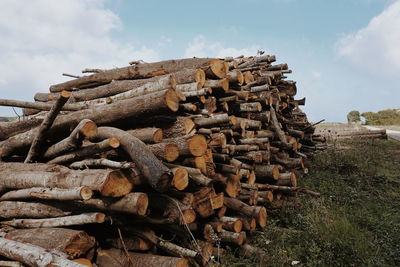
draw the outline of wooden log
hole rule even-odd
[[[43,119],[35,118],[30,118],[32,119],[14,121],[10,122],[0,122],[0,140],[5,140],[14,135],[22,133],[31,129],[37,126],[41,123]]]
[[[68,128],[75,127],[82,119],[90,119],[98,125],[101,125],[128,118],[141,117],[141,118],[147,114],[169,111],[177,111],[179,107],[179,98],[174,90],[167,90],[135,98],[124,100],[104,106],[100,106],[89,109],[67,114],[62,116],[58,116],[48,134],[53,134],[61,132]],[[30,125],[33,129],[11,137],[4,141],[0,142],[0,157],[11,155],[17,149],[29,146],[33,140],[38,130],[34,127],[38,125],[37,124]]]
[[[74,162],[69,165],[69,168],[76,169],[86,169],[92,167],[110,168],[119,169],[126,169],[131,168],[135,166],[134,163],[126,162],[119,162],[106,159],[102,158],[98,159],[90,159],[79,161]]]
[[[0,266],[5,267],[23,267],[26,266],[21,263],[22,262],[16,261],[8,261],[0,260]]]
[[[286,173],[280,173],[280,177],[279,178],[275,183],[277,185],[290,186],[297,187],[297,180],[296,176],[294,172],[288,172]]]
[[[70,212],[65,212],[55,207],[40,203],[35,203],[16,201],[0,201],[0,218],[7,218],[5,219],[14,218],[45,218],[58,217],[65,216],[70,214]]]
[[[196,214],[192,208],[184,205],[179,201],[168,196],[164,195],[160,195],[152,194],[149,198],[149,206],[150,210],[156,211],[162,214],[163,217],[167,218],[168,221],[172,223],[173,222],[181,224],[188,224],[194,222],[196,218]]]
[[[162,141],[163,137],[163,133],[162,129],[158,128],[141,128],[143,129],[138,129],[128,130],[127,132],[133,136],[137,138],[143,142],[148,143],[159,143]]]
[[[117,170],[72,170],[66,167],[55,165],[38,163],[34,164],[10,163],[0,162],[0,185],[0,189],[21,189],[35,187],[41,187],[69,189],[77,187],[86,186],[93,190],[99,191],[104,196],[108,196],[119,197],[125,195],[131,191],[132,185],[123,173]]]
[[[204,155],[207,149],[207,142],[204,136],[202,135],[190,135],[181,137],[176,138],[166,139],[162,142],[174,144],[178,146],[180,156],[195,156],[199,157]]]
[[[161,163],[147,147],[143,142],[122,130],[116,128],[110,127],[98,127],[98,137],[102,139],[107,138],[114,136],[118,138],[121,142],[121,146],[130,156],[132,160],[139,169],[142,174],[150,186],[157,190],[162,191],[166,190],[170,186],[170,182],[171,176],[169,169]]]
[[[183,258],[163,256],[130,252],[129,251],[127,255],[123,250],[116,249],[112,249],[104,250],[100,249],[97,253],[97,257],[96,264],[100,267],[111,267],[109,266],[118,267],[123,267],[127,266],[136,267],[148,266],[171,267],[189,267],[189,263],[187,259]]]
[[[27,163],[32,162],[36,158],[38,153],[40,152],[41,146],[44,140],[45,135],[52,125],[58,114],[63,106],[67,101],[70,97],[71,93],[67,91],[62,91],[59,97],[56,102],[47,114],[45,118],[38,129],[36,134],[33,140],[29,150],[26,158],[24,162]]]
[[[83,187],[79,187],[68,189],[53,188],[35,187],[24,189],[10,191],[4,194],[0,197],[0,201],[8,200],[27,199],[65,200],[86,200],[91,198],[94,192],[90,188],[86,186],[81,186]]]
[[[219,232],[219,236],[222,242],[231,243],[241,246],[246,240],[246,234],[247,233],[243,232],[236,233],[224,230],[222,230],[220,234]]]
[[[227,78],[231,84],[232,83],[233,83],[241,86],[244,82],[244,77],[242,72],[238,70],[233,70],[229,72],[228,71]]]
[[[270,178],[276,180],[278,180],[280,176],[280,171],[282,170],[282,166],[278,165],[255,165],[255,166],[254,170],[257,177],[258,178],[262,179],[263,178]]]
[[[254,81],[254,77],[252,73],[250,71],[246,71],[243,73],[244,79],[244,83],[246,84],[250,83]]]
[[[174,117],[176,118],[173,124],[168,127],[163,129],[164,137],[167,138],[174,138],[179,137],[190,134],[194,130],[195,126],[194,122],[189,118],[180,116],[179,116]]]
[[[225,230],[234,232],[238,233],[241,232],[242,228],[243,225],[241,220],[240,219],[231,217],[224,216],[218,219],[222,222],[222,226]]]
[[[229,87],[229,80],[227,79],[223,79],[219,80],[206,80],[205,85],[203,86],[208,87],[214,89],[221,89],[225,92],[228,91]]]
[[[19,228],[47,228],[67,226],[80,225],[98,223],[103,223],[105,220],[105,215],[102,213],[82,213],[84,214],[52,218],[42,219],[16,219],[9,221],[1,221],[0,224],[14,227]]]
[[[197,106],[191,103],[183,103],[185,104],[180,104],[180,109],[186,112],[192,113],[193,112],[197,111]]]
[[[160,159],[168,162],[172,162],[176,160],[179,157],[180,153],[178,145],[170,143],[160,143],[149,145],[147,147],[156,157]]]
[[[267,265],[269,258],[266,252],[259,248],[248,244],[243,244],[239,249],[241,254],[246,257],[253,260],[255,259],[262,265]]]
[[[0,106],[5,106],[18,107],[27,109],[31,109],[37,112],[31,113],[34,114],[42,110],[47,111],[51,110],[51,109],[53,105],[52,103],[32,102],[27,101],[23,101],[4,99],[0,99]],[[61,110],[66,111],[76,111],[84,108],[86,108],[79,105],[69,104],[65,104],[61,109]],[[26,114],[24,111],[24,115],[29,115],[31,114]]]
[[[97,132],[97,125],[90,120],[84,119],[79,123],[67,138],[49,147],[46,151],[43,156],[45,158],[53,158],[60,155],[60,154],[68,152],[76,149],[81,146],[84,138],[89,138],[94,136]]]
[[[197,184],[209,187],[213,181],[213,180],[202,174],[200,170],[196,168],[194,168],[183,166],[172,164],[167,164],[165,165],[171,168],[184,168],[187,172],[189,176],[189,178],[195,182]]]
[[[189,182],[189,176],[188,172],[186,168],[178,167],[176,168],[171,169],[172,175],[173,173],[173,178],[171,182],[171,185],[176,189],[180,191],[185,189],[188,186]]]
[[[196,118],[194,119],[194,123],[199,127],[207,127],[215,125],[230,123],[231,120],[228,114],[224,113],[225,114],[220,114],[211,116],[208,118]]]
[[[113,137],[106,139],[98,143],[93,143],[83,147],[77,150],[57,157],[52,159],[53,160],[48,161],[49,164],[64,164],[81,159],[88,156],[92,156],[101,152],[107,151],[120,146],[120,142],[116,137]]]
[[[62,228],[39,228],[35,229],[22,229],[14,230],[6,234],[4,238],[27,244],[29,244],[41,247],[49,251],[55,250],[60,251],[66,254],[71,258],[75,258],[85,254],[88,250],[95,246],[95,239],[89,236],[86,232],[82,231],[75,230]]]
[[[267,213],[265,208],[264,207],[256,206],[252,207],[237,199],[233,198],[225,197],[224,202],[224,203],[227,207],[245,215],[248,216],[256,218],[256,219],[258,223],[261,227],[265,227],[267,223]]]
[[[205,83],[206,79],[206,75],[203,69],[183,69],[183,70],[176,72],[173,74],[176,80],[176,84],[181,84],[197,82],[198,83],[203,87]]]
[[[302,193],[309,194],[316,197],[320,197],[320,193],[307,189],[298,187],[281,186],[277,185],[261,184],[248,185],[250,184],[241,183],[242,188],[251,189],[258,190],[256,189],[266,190],[270,190],[286,192],[298,192]]]
[[[86,88],[106,84],[114,80],[116,80],[146,78],[172,73],[187,68],[197,68],[202,67],[206,68],[206,74],[210,75],[214,75],[220,78],[224,78],[227,71],[222,61],[214,59],[189,58],[191,59],[170,60],[153,63],[148,63],[109,70],[62,83],[50,86],[50,92],[59,92],[63,90],[71,90],[74,88]]]
[[[15,241],[0,237],[0,255],[10,259],[19,261],[29,266],[35,266],[39,267],[52,266],[79,267],[84,267],[84,265],[71,261],[67,259],[67,255],[63,253],[54,251],[48,251],[41,247]]]

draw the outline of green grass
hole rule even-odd
[[[340,147],[344,146],[348,149],[334,149],[318,154],[309,164],[310,173],[299,182],[301,186],[320,192],[322,197],[317,199],[306,196],[301,196],[301,208],[288,207],[281,210],[269,210],[269,225],[256,234],[255,240],[258,246],[266,251],[270,257],[270,266],[291,266],[291,261],[301,261],[297,266],[400,266],[400,143],[395,141],[382,140],[341,142]],[[230,255],[224,266],[261,266],[256,262]]]

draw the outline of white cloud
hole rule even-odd
[[[389,6],[380,14],[376,16],[369,22],[368,26],[353,34],[349,34],[342,37],[336,44],[337,53],[341,56],[346,58],[352,63],[375,73],[391,75],[397,75],[400,70],[400,0],[397,0]]]
[[[314,70],[312,70],[311,73],[312,78],[317,79],[319,79],[321,76],[321,72]]]
[[[198,35],[191,41],[186,49],[185,53],[185,57],[216,57],[221,58],[229,56],[238,56],[243,55],[248,56],[255,55],[260,48],[261,47],[257,45],[253,45],[249,47],[239,49],[232,47],[225,47],[219,42],[213,42],[209,41],[202,35]]]
[[[3,98],[30,99],[36,91],[47,91],[50,84],[60,82],[68,79],[61,76],[62,72],[74,74],[87,67],[110,68],[117,66],[125,66],[131,60],[153,61],[159,59],[159,55],[154,49],[144,46],[121,43],[111,38],[111,32],[122,29],[122,23],[117,15],[104,7],[104,0],[21,0],[17,1],[4,0],[0,2],[0,92]]]

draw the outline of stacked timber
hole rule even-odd
[[[314,135],[314,127],[298,106],[305,105],[305,99],[295,100],[297,90],[296,82],[288,80],[285,75],[291,72],[286,64],[274,64],[276,56],[247,57],[218,59],[200,58],[170,60],[153,63],[132,62],[128,67],[107,70],[85,69],[92,74],[50,86],[50,93],[36,93],[34,103],[1,99],[0,105],[24,107],[25,119],[0,124],[0,256],[32,266],[58,265],[63,266],[134,266],[184,266],[217,263],[226,250],[236,248],[245,255],[265,262],[267,258],[261,249],[251,245],[251,234],[256,228],[267,226],[267,210],[296,203],[296,195],[300,193],[320,196],[315,192],[297,186],[297,182],[307,171],[303,162],[324,138]]]
[[[319,125],[316,129],[315,135],[320,136],[333,141],[337,140],[350,139],[388,139],[387,133],[385,129],[369,129],[361,125],[355,124],[326,123],[324,123]]]

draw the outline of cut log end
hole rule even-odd
[[[229,68],[229,66],[227,70],[227,64],[224,63],[226,62],[216,59],[212,59],[210,62],[210,64],[211,70],[214,75],[219,78],[225,78],[225,77],[228,72]]]
[[[188,186],[189,182],[189,178],[188,171],[184,168],[176,168],[172,170],[173,174],[172,185],[178,190],[183,190]]]
[[[243,224],[241,220],[237,220],[233,223],[232,227],[233,231],[238,233],[241,232],[243,225]]]
[[[64,90],[60,92],[60,97],[65,98],[70,98],[71,96],[71,92]]]
[[[167,144],[165,147],[165,158],[168,162],[172,162],[176,160],[179,156],[179,149],[177,145],[173,144]]]
[[[153,137],[153,139],[154,143],[158,143],[162,141],[163,137],[163,133],[162,129],[158,129],[154,132]]]
[[[165,93],[165,101],[166,105],[170,110],[174,112],[178,111],[179,107],[179,103],[180,99],[176,91],[171,89]]]
[[[257,219],[258,223],[261,227],[265,227],[267,224],[267,212],[265,207],[257,207],[255,210],[255,216]]]
[[[81,198],[82,200],[86,200],[91,199],[93,195],[93,191],[88,187],[84,186],[85,187],[82,187],[80,192]]]
[[[108,142],[110,147],[114,148],[118,148],[120,145],[120,140],[119,142],[118,138],[114,137],[110,137],[112,138],[109,138]]]
[[[107,181],[101,189],[101,194],[104,196],[116,197],[120,197],[123,196],[127,194],[132,190],[133,186],[122,172],[116,170],[109,173],[109,175]]]
[[[93,121],[87,120],[89,121],[86,121],[81,129],[82,134],[86,137],[90,137],[88,138],[95,136],[97,132],[97,126]]]
[[[204,85],[206,80],[206,76],[205,72],[201,69],[196,69],[195,74],[195,81],[199,83],[201,85],[201,89]]]
[[[194,135],[188,140],[188,144],[189,150],[193,156],[200,156],[204,155],[207,149],[207,143],[206,138],[202,135]]]
[[[149,202],[147,194],[141,193],[136,193],[137,197],[136,205],[137,207],[137,214],[142,216],[146,214]]]

